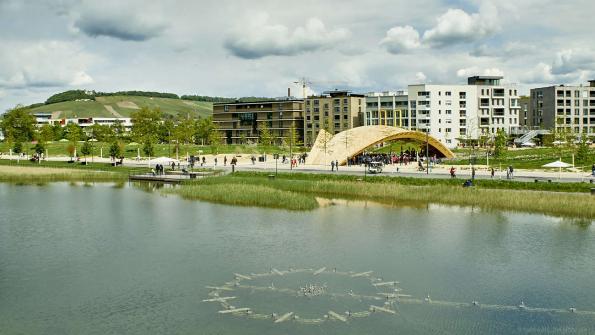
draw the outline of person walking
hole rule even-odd
[[[509,168],[510,179],[513,179],[513,175],[514,177],[513,173],[514,171],[512,165],[510,165]]]
[[[456,178],[456,170],[455,168],[451,166],[450,171],[451,178]]]
[[[224,166],[228,165],[227,164],[227,158],[228,157],[224,156]]]
[[[339,164],[338,160],[335,160],[335,168],[338,173],[338,171]]]
[[[592,176],[594,176],[595,178],[595,164],[593,164],[592,167]]]
[[[334,171],[335,167],[335,162],[333,161],[331,161],[331,171],[335,172]]]
[[[491,171],[491,179],[493,179],[494,178],[495,172],[494,168],[492,166]]]
[[[217,166],[218,160],[218,159],[216,156],[214,159],[214,166]]]
[[[475,167],[472,167],[471,171],[472,181],[474,181],[476,172]]]

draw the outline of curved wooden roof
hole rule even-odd
[[[335,160],[339,161],[339,165],[345,165],[348,157],[352,157],[362,153],[365,149],[380,143],[395,140],[411,140],[424,143],[426,142],[426,133],[408,130],[402,128],[387,126],[363,126],[350,129],[334,135],[334,136],[324,130],[320,130],[312,149],[308,156],[307,163],[322,165]],[[428,135],[428,145],[447,158],[453,158],[454,154],[450,150],[434,137]]]

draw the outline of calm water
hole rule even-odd
[[[306,213],[216,205],[167,197],[126,186],[97,185],[90,187],[55,184],[44,186],[17,186],[0,184],[0,334],[443,334],[595,334],[595,316],[560,313],[419,304],[398,304],[398,316],[379,313],[347,322],[328,321],[320,325],[306,325],[290,322],[275,324],[270,320],[256,320],[218,314],[219,304],[201,302],[208,297],[207,285],[221,285],[233,279],[233,273],[262,273],[272,269],[336,267],[338,271],[372,272],[385,280],[398,280],[404,293],[423,299],[429,293],[433,300],[513,306],[524,300],[527,306],[595,311],[595,231],[593,227],[548,217],[432,206],[419,208],[388,208],[371,204],[364,206],[360,203],[333,206]],[[237,291],[228,293],[238,298],[232,303],[238,307],[248,306],[263,312],[295,312],[301,316],[313,318],[328,311],[365,310],[371,303],[352,299],[322,296],[309,299],[275,292]],[[316,277],[306,274],[267,277],[254,284],[293,288],[310,283],[325,284],[334,292],[371,293],[368,279],[326,274]]]

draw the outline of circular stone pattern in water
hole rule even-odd
[[[234,280],[227,282],[220,286],[206,286],[211,290],[204,302],[216,303],[222,306],[218,313],[252,319],[269,319],[276,323],[293,321],[304,324],[319,324],[329,321],[346,322],[350,319],[368,317],[371,313],[376,312],[392,315],[397,315],[396,304],[400,298],[406,298],[411,296],[400,293],[397,281],[387,281],[373,275],[373,271],[360,272],[331,270],[325,267],[317,269],[307,268],[282,271],[272,268],[269,272],[244,274],[234,273]]]

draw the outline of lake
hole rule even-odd
[[[395,208],[367,202],[327,201],[329,206],[309,212],[236,207],[184,200],[130,185],[95,184],[89,185],[59,183],[40,186],[0,185],[0,334],[445,334],[595,334],[595,230],[591,224],[544,216],[432,205]],[[236,308],[251,308],[252,315],[219,314],[228,303]],[[276,312],[277,318],[293,311],[286,321],[275,323],[269,315]],[[371,304],[397,313],[369,312]],[[300,290],[315,287],[317,294],[304,296]],[[223,297],[236,297],[225,302],[202,302]],[[382,295],[403,294],[397,302]],[[332,316],[329,311],[337,312],[346,322]],[[528,308],[518,308],[522,301]],[[572,306],[577,313],[567,312]]]

